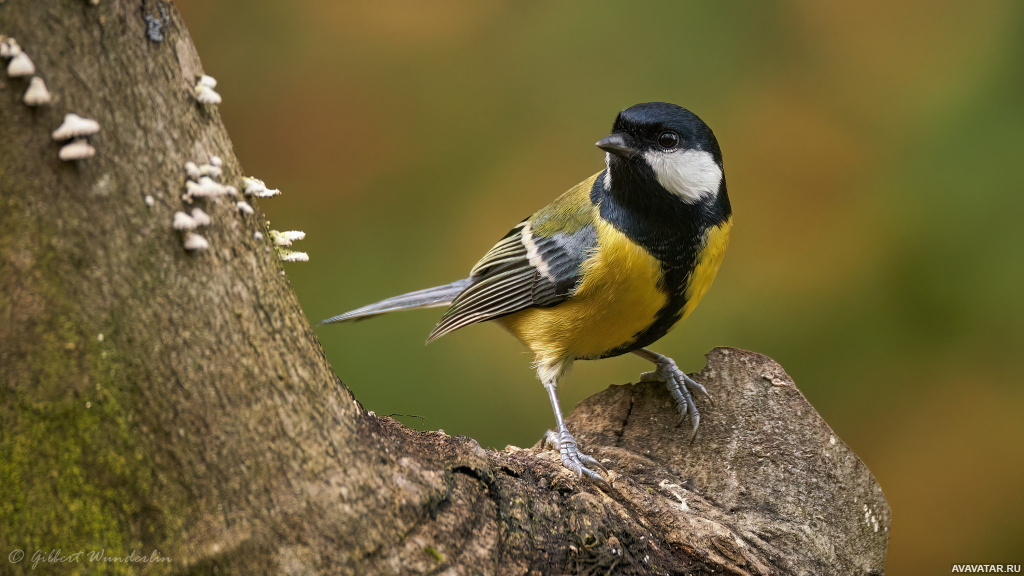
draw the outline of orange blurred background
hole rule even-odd
[[[616,112],[640,101],[667,100],[693,109],[714,129],[723,147],[735,220],[732,244],[715,285],[693,317],[654,347],[692,372],[713,345],[737,346],[768,354],[782,364],[821,414],[877,475],[893,509],[888,574],[948,574],[953,563],[1023,563],[1024,557],[1024,400],[1020,361],[1024,340],[1024,176],[1024,4],[1017,2],[765,2],[695,3],[379,1],[371,3],[178,0],[208,73],[218,78],[224,119],[244,168],[285,195],[260,203],[275,229],[305,229],[311,262],[286,266],[309,319],[315,321],[385,297],[462,278],[481,255],[514,224],[604,165],[594,142],[607,134]],[[441,312],[430,309],[317,330],[332,364],[364,405],[380,414],[401,414],[408,425],[472,436],[486,446],[532,445],[553,420],[524,348],[495,326],[473,326],[424,348],[423,341]],[[613,383],[632,381],[649,366],[636,357],[578,364],[560,392],[566,408]]]

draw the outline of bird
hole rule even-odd
[[[559,451],[561,465],[607,489],[608,468],[581,450],[566,425],[557,392],[559,382],[576,360],[596,360],[632,353],[653,363],[655,370],[641,374],[640,381],[663,381],[674,400],[681,424],[689,415],[694,441],[701,417],[693,394],[712,400],[705,387],[685,374],[672,359],[647,348],[692,312],[714,281],[729,241],[732,219],[721,150],[713,131],[696,114],[676,104],[649,101],[619,111],[608,136],[595,143],[605,154],[605,169],[581,182],[515,226],[472,267],[467,277],[452,283],[396,296],[326,319],[321,324],[360,320],[395,311],[449,306],[427,338],[427,343],[467,325],[490,321],[501,325],[532,351],[537,375],[547,392],[556,426],[545,435],[545,444]]]

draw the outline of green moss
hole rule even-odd
[[[423,547],[423,551],[432,557],[439,564],[444,563],[444,557],[439,551],[432,547],[428,545]]]
[[[132,424],[132,387],[119,374],[114,347],[92,338],[84,341],[72,326],[64,325],[36,340],[43,346],[32,355],[42,363],[32,369],[33,381],[17,381],[3,400],[5,429],[0,437],[0,483],[5,497],[0,498],[0,534],[6,534],[8,547],[24,549],[28,555],[37,550],[61,549],[65,553],[85,551],[80,569],[101,574],[137,573],[139,565],[116,563],[90,563],[83,560],[88,551],[105,549],[109,555],[123,556],[134,550],[149,554],[140,537],[132,533],[133,519],[153,486],[152,467],[145,457],[149,453]]]

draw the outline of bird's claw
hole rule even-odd
[[[594,471],[590,468],[599,468],[605,475],[609,474],[607,468],[594,458],[589,455],[579,451],[575,440],[568,430],[557,432],[549,430],[545,435],[544,441],[545,447],[559,450],[562,465],[575,473],[580,477],[585,475],[592,481],[603,489],[610,490],[611,486],[602,474]]]
[[[695,440],[696,434],[700,421],[700,413],[693,399],[691,391],[701,394],[705,398],[713,405],[713,401],[705,387],[682,372],[671,359],[666,358],[658,363],[656,371],[641,373],[640,382],[660,381],[664,383],[676,402],[679,418],[678,422],[681,424],[689,413],[692,424],[691,443]]]

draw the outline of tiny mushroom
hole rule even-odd
[[[199,182],[186,182],[186,192],[189,197],[194,197],[213,198],[221,196],[227,193],[226,187],[221,184],[216,182],[208,177],[204,176],[199,178]]]
[[[22,52],[20,46],[17,42],[15,38],[9,37],[6,41],[6,53],[0,52],[0,56],[7,58],[11,58],[16,56]]]
[[[212,221],[209,215],[199,208],[197,207],[192,209],[191,216],[192,218],[198,226],[209,226]]]
[[[200,174],[205,176],[209,176],[213,178],[218,178],[222,175],[222,171],[220,167],[216,165],[210,164],[204,164],[199,166],[199,170]]]
[[[202,104],[211,105],[216,105],[221,103],[222,99],[220,95],[214,89],[204,85],[197,85],[194,90],[196,100]]]
[[[256,195],[261,192],[266,190],[265,183],[260,179],[252,177],[243,177],[242,182],[245,194],[250,195]]]
[[[21,77],[33,75],[35,72],[35,67],[28,55],[20,51],[18,54],[13,56],[7,66],[7,74],[11,77]]]
[[[45,104],[49,104],[51,100],[51,96],[45,85],[44,81],[39,76],[33,76],[27,89],[23,97],[23,102],[29,106],[37,106]]]
[[[193,232],[189,232],[186,236],[183,244],[185,249],[190,251],[199,250],[204,250],[210,247],[207,240],[202,236]]]
[[[279,195],[280,191],[276,189],[268,189],[263,181],[257,178],[251,177],[245,177],[243,180],[245,194],[258,197],[269,197]]]
[[[100,129],[99,123],[95,120],[84,118],[75,114],[67,114],[62,123],[52,134],[53,140],[58,141],[66,140],[77,137],[86,136],[97,133]]]
[[[208,105],[216,105],[222,103],[222,97],[214,90],[203,87],[196,91],[196,98],[198,102]]]
[[[58,154],[59,158],[64,161],[71,161],[85,159],[94,156],[96,151],[85,139],[75,139],[61,148]]]
[[[201,75],[196,84],[196,90],[200,87],[205,87],[211,89],[215,88],[217,85],[217,81],[214,77],[207,75]]]
[[[308,254],[304,252],[298,252],[287,250],[280,250],[278,254],[280,259],[285,262],[307,262],[309,259]]]
[[[282,232],[271,229],[270,233],[272,239],[277,246],[291,246],[294,241],[302,240],[305,236],[305,232],[301,231],[286,231]]]
[[[193,217],[181,211],[174,212],[172,227],[177,230],[193,230],[199,225]]]

